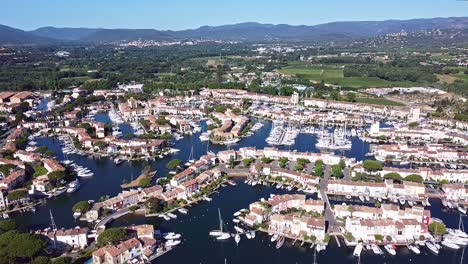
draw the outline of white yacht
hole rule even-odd
[[[360,242],[355,248],[353,252],[353,255],[357,257],[359,257],[360,256],[363,249],[363,246]]]
[[[395,256],[393,255],[397,255],[396,254],[395,246],[391,244],[388,244],[384,246],[385,249],[389,254]]]
[[[80,186],[80,184],[77,178],[76,180],[72,181],[69,185],[67,189],[67,193],[72,193],[76,191]]]

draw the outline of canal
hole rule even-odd
[[[181,233],[184,241],[173,251],[159,258],[154,262],[161,263],[224,263],[225,259],[227,263],[313,263],[314,251],[307,246],[294,245],[289,241],[278,251],[265,234],[258,234],[254,240],[248,240],[244,235],[238,247],[233,240],[221,242],[214,240],[207,233],[219,225],[217,210],[220,209],[227,228],[232,231],[232,214],[242,208],[247,208],[249,204],[262,198],[268,198],[271,193],[282,193],[286,191],[267,186],[252,187],[245,184],[241,180],[237,180],[238,185],[222,188],[213,195],[213,201],[201,203],[190,208],[188,215],[180,215],[176,220],[166,221],[156,217],[150,218],[134,215],[128,215],[112,223],[112,227],[146,223],[155,225],[156,229]],[[107,158],[94,159],[73,154],[66,156],[62,153],[59,141],[53,138],[37,138],[38,145],[44,145],[55,151],[58,160],[70,159],[81,165],[89,168],[95,173],[93,177],[81,179],[81,188],[73,194],[65,194],[38,207],[36,211],[15,215],[18,225],[27,231],[50,226],[49,209],[52,213],[56,224],[60,228],[69,228],[86,223],[76,222],[72,215],[72,207],[76,202],[84,200],[98,200],[106,195],[113,196],[121,192],[120,184],[138,176],[143,168],[148,165],[157,171],[157,177],[164,177],[170,172],[165,167],[167,162],[173,159],[188,160],[193,146],[193,155],[195,159],[205,154],[207,150],[216,152],[227,149],[226,146],[213,145],[199,140],[198,133],[175,142],[174,148],[181,150],[177,153],[154,161],[128,162],[117,165]],[[396,257],[384,256],[378,257],[364,251],[360,263],[441,263],[460,263],[461,251],[442,250],[439,256],[433,255],[424,248],[419,256],[413,255],[405,248],[400,248]],[[333,239],[327,250],[317,255],[317,263],[356,263],[356,259],[352,257],[352,250],[344,247],[338,248]],[[265,140],[269,133],[272,125],[270,121],[262,121],[265,125],[252,136],[241,140],[233,149],[249,146],[260,148],[269,147]],[[450,227],[458,227],[458,212],[443,210],[438,200],[431,200],[431,211],[433,216],[442,219]],[[293,146],[278,148],[302,151],[319,152],[315,147],[316,137],[310,134],[300,134]],[[353,145],[352,149],[338,154],[360,160],[366,159],[365,153],[369,152],[369,144],[352,137]],[[131,133],[131,128],[121,126],[121,130]],[[106,116],[98,118],[107,123]],[[202,130],[206,131],[206,124],[202,123]],[[466,217],[464,223],[468,226]]]

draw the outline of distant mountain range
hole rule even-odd
[[[311,26],[295,26],[283,24],[275,25],[250,22],[230,25],[216,26],[205,26],[195,29],[175,31],[164,31],[152,29],[114,29],[92,28],[66,28],[44,27],[31,31],[25,31],[6,26],[0,25],[0,44],[43,44],[66,43],[105,43],[138,40],[170,41],[188,39],[206,39],[248,41],[335,41],[371,37],[379,35],[404,31],[410,32],[423,30],[444,29],[452,29],[461,30],[468,29],[468,17],[454,17],[452,18],[438,18],[402,20],[348,22],[336,22]]]

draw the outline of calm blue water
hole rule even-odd
[[[111,224],[117,226],[146,223],[153,224],[159,229],[183,233],[184,242],[175,250],[157,259],[155,263],[224,263],[224,259],[229,263],[313,263],[313,250],[306,246],[293,245],[289,240],[280,250],[276,250],[266,235],[258,234],[254,240],[247,240],[244,236],[238,247],[233,240],[222,242],[214,241],[207,233],[218,226],[217,208],[220,208],[228,229],[232,231],[232,214],[242,208],[247,208],[249,204],[263,197],[267,198],[270,193],[282,193],[286,191],[264,186],[250,187],[237,180],[238,185],[222,188],[219,193],[213,195],[213,201],[199,204],[190,209],[188,215],[179,215],[178,219],[167,222],[158,218],[145,218],[140,216],[128,215]],[[207,149],[215,152],[226,149],[226,146],[216,146],[200,141],[197,134],[175,142],[175,148],[182,150],[174,155],[150,162],[127,162],[117,166],[108,158],[92,159],[73,154],[66,157],[62,154],[58,140],[51,138],[38,139],[38,145],[45,145],[56,152],[59,160],[70,158],[78,164],[89,168],[96,174],[88,179],[82,179],[81,188],[73,194],[66,194],[59,198],[50,200],[44,205],[40,206],[35,213],[24,213],[15,217],[19,225],[25,229],[43,228],[50,225],[49,210],[53,213],[57,226],[67,228],[85,224],[76,222],[72,216],[72,206],[77,202],[83,200],[96,200],[105,195],[113,196],[121,191],[120,183],[138,176],[146,164],[157,170],[157,177],[165,176],[169,173],[165,166],[171,159],[187,160],[193,145],[193,157],[197,158],[205,154]],[[453,251],[445,249],[437,257],[423,249],[420,256],[411,255],[406,248],[400,248],[396,257],[387,256],[378,257],[364,251],[360,263],[442,263],[460,263],[461,250]],[[327,250],[317,255],[317,263],[356,263],[356,259],[352,257],[352,250],[344,247],[338,248],[333,239]],[[271,128],[271,122],[266,122],[264,126],[251,137],[243,139],[232,148],[236,149],[246,146],[267,147],[265,140]],[[432,205],[431,210],[433,216],[444,220],[449,227],[458,227],[458,213],[454,211],[443,211],[439,200],[431,200]],[[283,149],[317,152],[315,146],[316,140],[314,135],[301,134],[292,147],[279,147]],[[367,158],[363,155],[369,151],[369,145],[354,137],[352,149],[339,154],[361,160]],[[464,222],[468,227],[468,221],[465,217]],[[105,117],[95,117],[105,121]],[[203,123],[203,131],[207,128]]]
[[[112,124],[112,122],[110,118],[109,117],[108,113],[99,113],[97,114],[96,114],[94,119],[99,122],[101,122],[107,124]],[[122,133],[122,136],[126,136],[125,135],[134,133],[134,131],[130,124],[127,123],[123,123],[118,125]],[[124,139],[126,138],[124,137],[123,137]]]

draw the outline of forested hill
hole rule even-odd
[[[252,22],[219,26],[205,26],[195,29],[176,31],[164,31],[153,29],[113,29],[91,28],[67,28],[43,27],[29,32],[4,26],[0,27],[0,44],[40,44],[55,41],[101,43],[138,40],[173,41],[187,39],[205,39],[247,41],[334,41],[363,38],[392,33],[397,33],[402,31],[409,32],[424,30],[447,29],[462,30],[468,28],[468,17],[461,17],[457,18],[438,18],[403,20],[371,21],[343,22],[336,22],[312,26],[283,24],[277,25],[256,23]]]

